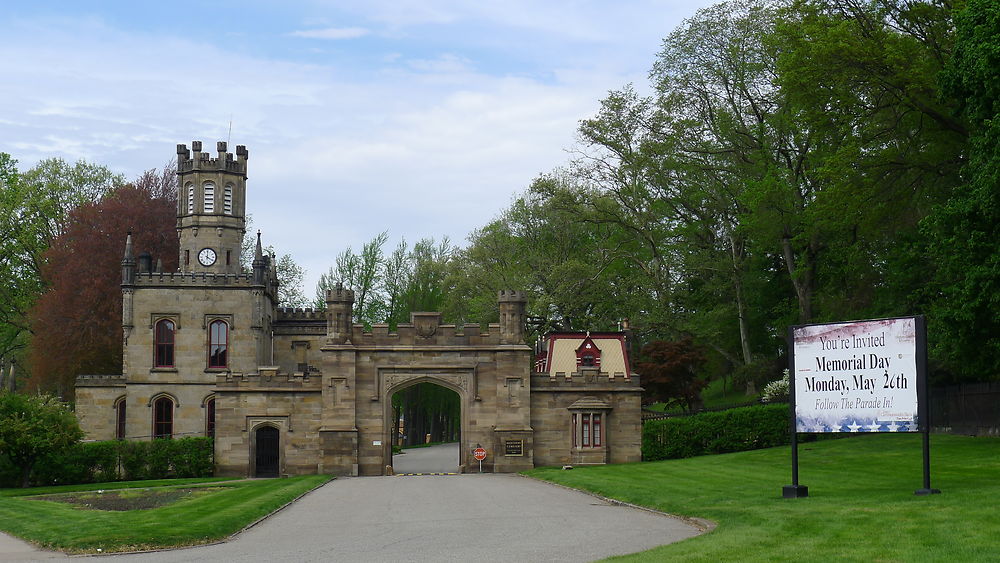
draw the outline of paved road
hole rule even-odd
[[[644,550],[697,535],[697,529],[679,520],[645,511],[612,505],[585,494],[514,475],[482,475],[365,477],[337,479],[312,492],[295,504],[225,544],[165,552],[111,557],[116,562],[246,561],[251,562],[296,561],[434,561],[555,561],[580,562]]]
[[[30,561],[59,558],[67,557],[62,553],[43,551],[38,550],[32,545],[19,539],[0,532],[0,561],[4,562],[17,561]]]
[[[409,473],[452,473],[458,471],[459,443],[451,443],[419,448],[404,449],[404,453],[393,455],[393,469],[396,474]]]
[[[683,521],[658,514],[610,504],[585,494],[510,474],[471,474],[450,476],[405,476],[342,478],[330,482],[289,507],[228,542],[216,545],[153,553],[106,557],[101,560],[149,563],[203,561],[271,562],[280,561],[438,562],[457,561],[551,561],[582,562],[639,551],[694,536],[699,531]],[[42,558],[53,554],[24,552],[0,555],[6,561]],[[6,544],[0,540],[0,554]]]

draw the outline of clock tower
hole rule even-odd
[[[217,157],[203,151],[201,141],[193,141],[190,151],[184,143],[177,146],[177,170],[179,182],[177,225],[180,252],[178,269],[183,272],[202,272],[220,274],[241,274],[239,259],[245,227],[245,208],[246,174],[248,153],[244,145],[237,146],[235,156],[227,151],[227,142],[217,142]]]

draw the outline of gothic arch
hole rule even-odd
[[[392,465],[393,426],[391,422],[393,417],[392,406],[392,397],[396,393],[422,383],[430,383],[444,388],[454,392],[458,395],[460,404],[459,459],[455,463],[462,469],[463,452],[467,451],[469,409],[470,397],[472,397],[472,379],[475,375],[463,371],[449,374],[435,373],[422,373],[416,369],[411,373],[395,373],[385,378],[383,384],[384,390],[381,395],[381,400],[383,404],[383,442],[382,440],[384,474],[387,474]]]

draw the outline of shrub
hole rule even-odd
[[[148,472],[146,466],[146,455],[150,442],[128,441],[121,441],[117,443],[117,448],[122,479],[127,480],[137,480],[146,479]]]
[[[171,458],[173,455],[174,446],[176,442],[170,439],[155,439],[148,443],[145,460],[146,466],[146,478],[151,479],[163,479],[169,476]]]
[[[12,465],[21,470],[21,487],[27,487],[31,483],[33,472],[37,471],[39,462],[49,456],[59,454],[66,451],[79,441],[83,434],[73,413],[55,397],[42,395],[34,396],[0,391],[0,455],[4,455]]]
[[[50,454],[38,459],[30,482],[35,486],[164,478],[173,477],[197,477],[212,476],[214,468],[213,443],[212,438],[200,437],[189,437],[176,440],[155,440],[151,442],[131,441],[112,441],[80,443],[59,452]],[[17,484],[18,469],[4,456],[0,456],[0,487],[11,487]]]
[[[790,393],[789,382],[789,369],[784,369],[782,378],[778,380],[770,382],[765,386],[762,394],[761,401],[766,403],[775,402],[780,402],[789,400]]]
[[[734,452],[771,447],[790,443],[789,407],[785,403],[737,408],[719,412],[703,413],[687,417],[679,417],[645,422],[643,427],[642,444],[643,459],[647,461],[688,457],[701,455]]]
[[[173,472],[175,477],[198,477],[212,475],[214,468],[214,446],[211,438],[195,437],[187,437],[175,441],[172,459]]]

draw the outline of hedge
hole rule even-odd
[[[32,485],[37,486],[178,477],[199,477],[212,476],[214,469],[213,439],[204,437],[186,437],[174,440],[130,441],[110,441],[79,443],[64,451],[45,457],[37,462],[32,475]],[[5,456],[0,455],[0,487],[14,487],[19,485],[19,472]]]
[[[642,439],[642,453],[644,461],[651,461],[750,450],[790,444],[789,404],[771,404],[731,409],[719,412],[708,412],[690,416],[647,421],[643,426]]]

